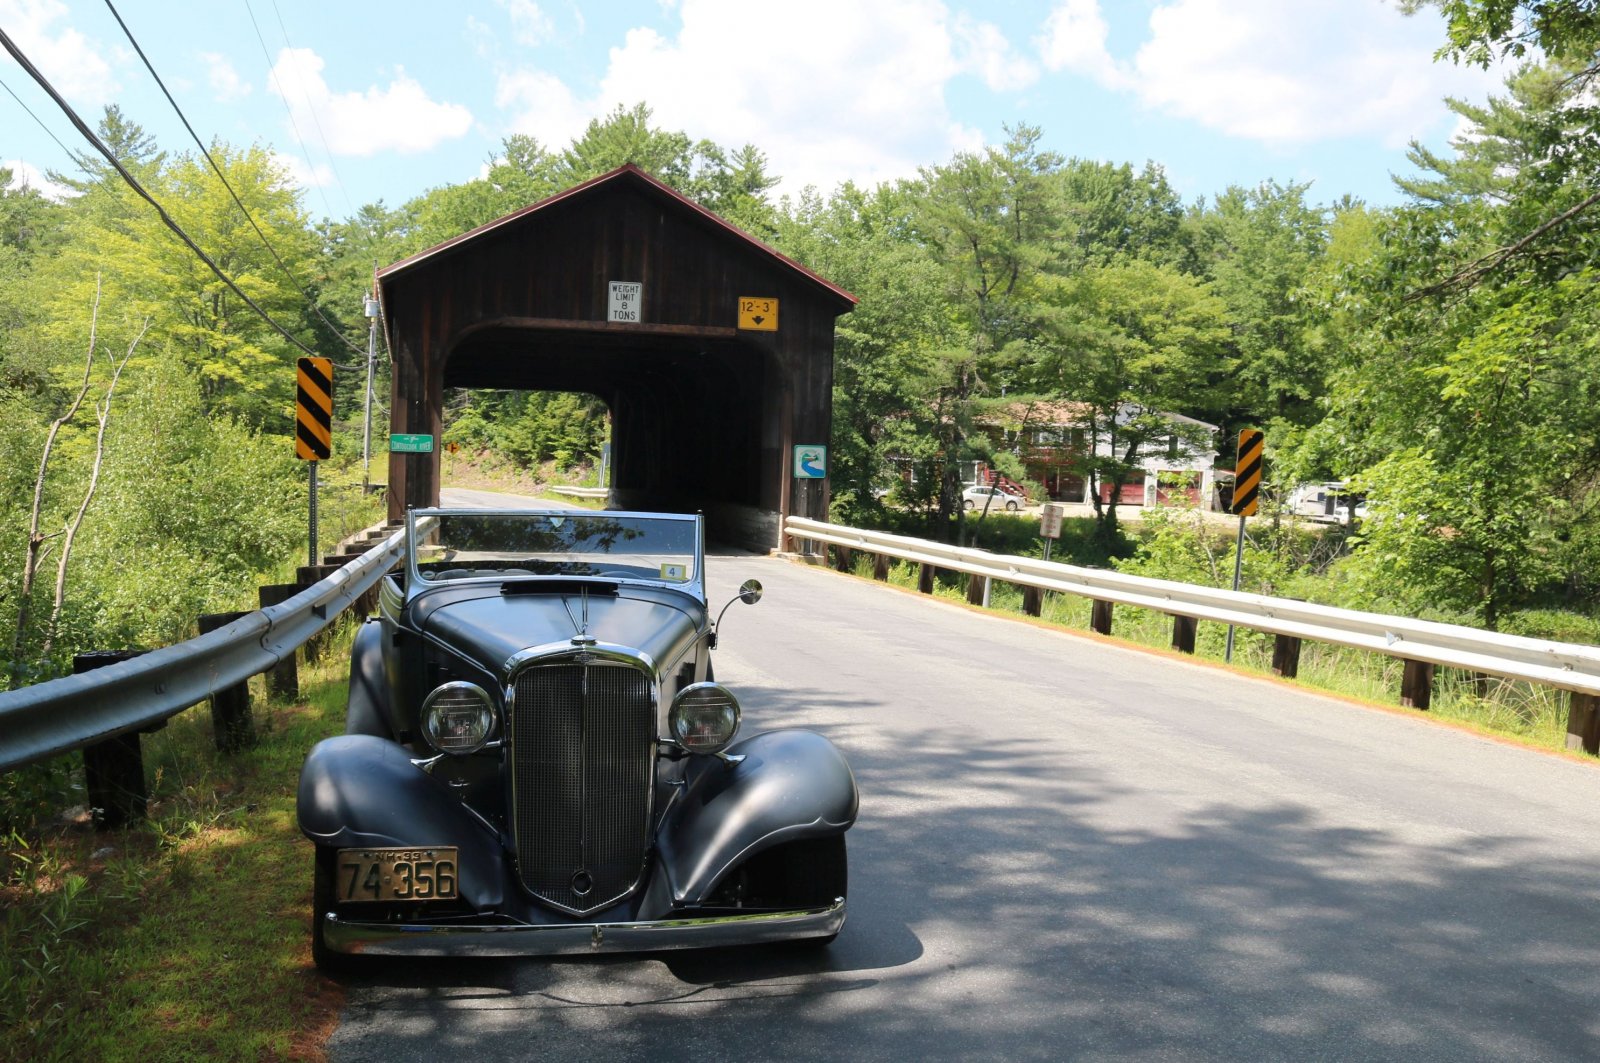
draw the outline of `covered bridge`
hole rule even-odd
[[[591,180],[377,272],[385,330],[393,360],[391,432],[441,437],[443,392],[446,387],[573,391],[596,394],[610,407],[613,425],[612,504],[620,508],[706,513],[713,540],[764,549],[778,545],[780,513],[826,519],[829,490],[826,479],[795,478],[795,447],[828,444],[835,318],[855,305],[854,297],[630,165]],[[430,453],[390,453],[389,512],[439,504],[440,456],[437,445]]]

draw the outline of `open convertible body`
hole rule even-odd
[[[406,569],[381,584],[379,615],[362,626],[353,644],[346,734],[317,744],[302,769],[298,799],[299,827],[315,845],[313,951],[319,966],[336,966],[346,955],[545,954],[678,948],[795,940],[830,941],[844,923],[847,876],[844,837],[857,812],[856,784],[841,754],[820,734],[789,728],[738,738],[740,711],[735,694],[713,681],[710,655],[717,639],[705,590],[702,521],[692,515],[427,509],[409,514]],[[760,598],[753,580],[739,594],[747,602]]]

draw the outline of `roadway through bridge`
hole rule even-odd
[[[832,948],[811,954],[754,949],[616,958],[388,963],[348,982],[348,1007],[329,1047],[333,1060],[710,1059],[1594,1059],[1600,1039],[1600,770],[1414,719],[999,618],[782,560],[726,554],[707,564],[718,603],[750,576],[767,585],[762,604],[728,612],[716,672],[744,702],[746,731],[796,725],[821,730],[845,749],[861,784],[861,818],[850,834],[850,921]]]

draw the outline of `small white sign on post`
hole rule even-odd
[[[1041,517],[1041,536],[1048,539],[1056,539],[1060,538],[1064,509],[1059,503],[1049,503],[1043,506]]]
[[[610,281],[609,286],[608,320],[612,322],[638,323],[641,319],[640,315],[642,300],[642,282]]]

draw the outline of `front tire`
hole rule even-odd
[[[1018,503],[1014,501],[1008,501],[1006,505],[1006,509],[1012,512],[1016,512],[1020,509]]]

